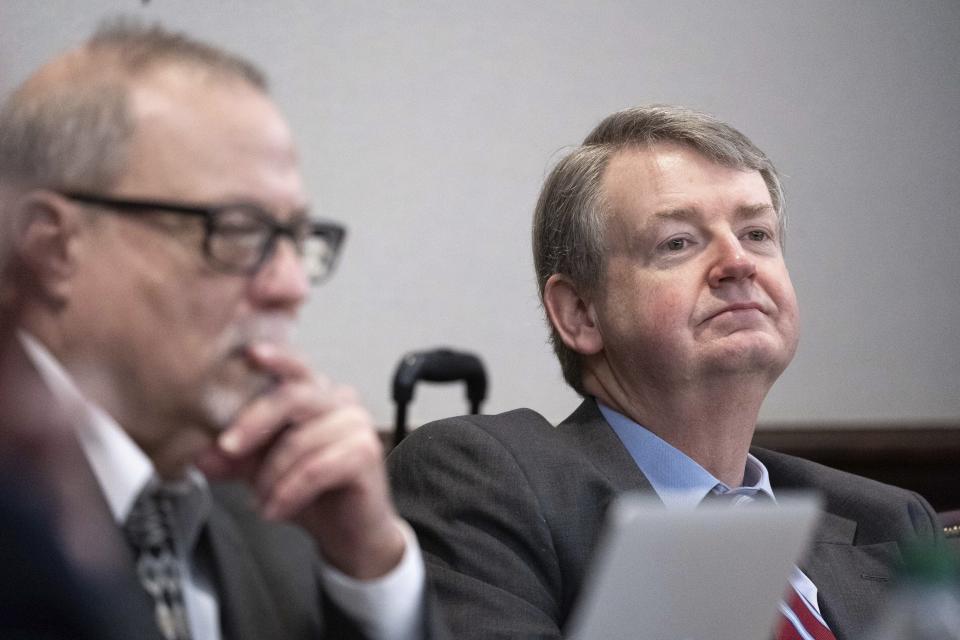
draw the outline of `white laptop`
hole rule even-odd
[[[706,505],[692,510],[667,510],[654,497],[628,494],[619,497],[609,509],[606,530],[564,636],[577,640],[770,640],[778,616],[777,607],[788,586],[789,574],[808,542],[820,510],[817,498],[805,495],[779,496],[777,504],[755,505],[739,508]]]

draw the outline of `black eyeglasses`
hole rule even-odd
[[[334,222],[302,219],[285,224],[279,222],[257,205],[246,203],[205,206],[149,200],[125,199],[67,191],[60,194],[72,200],[128,214],[142,214],[166,212],[203,218],[205,231],[203,245],[205,255],[212,266],[220,271],[249,275],[255,273],[272,255],[281,236],[290,238],[302,259],[311,282],[318,283],[326,279],[332,272],[346,233],[345,227]]]

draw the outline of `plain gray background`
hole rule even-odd
[[[652,102],[680,103],[712,112],[741,129],[772,157],[785,176],[789,220],[787,257],[801,303],[803,336],[797,358],[771,393],[761,417],[765,422],[956,422],[960,415],[960,214],[960,1],[602,1],[372,2],[177,0],[0,0],[0,92],[6,92],[49,56],[82,40],[103,17],[122,13],[157,20],[246,55],[264,67],[300,141],[306,177],[318,214],[345,221],[351,231],[336,278],[317,290],[302,315],[300,341],[314,365],[358,387],[381,425],[394,420],[388,388],[396,362],[408,350],[445,344],[481,353],[491,375],[490,413],[527,405],[557,420],[574,408],[578,398],[566,389],[546,340],[529,253],[529,223],[542,178],[567,146],[576,144],[604,115],[626,106]],[[420,386],[410,415],[413,423],[466,410],[460,388]]]

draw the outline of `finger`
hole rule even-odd
[[[342,490],[345,494],[348,486],[355,483],[357,476],[355,472],[362,468],[358,463],[359,458],[354,443],[342,441],[306,457],[284,475],[262,503],[262,514],[266,519],[279,520],[292,520],[311,505],[318,505],[324,496],[333,496],[335,492]],[[351,483],[346,483],[342,479],[350,477]]]
[[[258,397],[240,411],[234,422],[218,437],[217,445],[226,454],[233,457],[241,457],[250,455],[258,449],[267,446],[281,431],[292,423],[299,423],[334,408],[341,398],[328,387],[324,387],[320,379],[309,383],[285,383]]]
[[[382,474],[382,446],[373,431],[354,429],[346,436],[299,458],[294,465],[278,477],[266,495],[263,513],[264,517],[272,519],[289,519],[317,500],[343,491],[355,497],[368,491]],[[361,511],[364,505],[352,503],[351,508]],[[338,419],[354,420],[354,416],[338,416]],[[387,495],[384,487],[382,493]]]
[[[301,379],[313,377],[313,373],[306,363],[287,349],[281,346],[268,342],[256,342],[248,347],[248,354],[254,366],[266,372],[271,373],[282,379]]]
[[[349,438],[355,431],[367,429],[372,430],[372,421],[367,411],[358,405],[349,405],[338,408],[300,424],[290,427],[272,445],[257,476],[255,489],[258,495],[264,500],[268,497],[280,478],[294,468],[306,457],[314,455],[323,449]]]

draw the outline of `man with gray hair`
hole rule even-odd
[[[759,410],[769,389],[791,360],[798,342],[798,308],[783,256],[783,198],[779,177],[767,156],[738,131],[710,116],[676,106],[632,108],[609,116],[550,172],[537,203],[533,226],[534,257],[542,302],[565,380],[585,398],[578,409],[556,427],[525,408],[496,416],[468,416],[426,425],[407,438],[387,459],[398,507],[423,540],[428,566],[457,638],[559,638],[577,596],[608,505],[617,494],[628,490],[654,493],[667,507],[691,507],[716,494],[735,502],[774,499],[774,490],[811,489],[823,495],[826,508],[810,553],[792,573],[777,638],[859,638],[875,611],[903,543],[936,537],[938,528],[931,506],[915,494],[770,451],[750,448]]]
[[[392,506],[378,436],[353,391],[311,371],[286,340],[311,284],[330,275],[345,232],[342,225],[310,217],[291,132],[267,94],[264,76],[247,61],[180,34],[121,22],[104,27],[85,44],[47,63],[10,96],[0,112],[0,222],[10,258],[0,285],[3,317],[17,314],[19,356],[75,429],[86,473],[102,492],[86,516],[109,521],[142,587],[142,611],[165,638],[418,638],[438,633],[425,601],[423,565],[416,537]],[[7,402],[47,402],[32,395]]]

